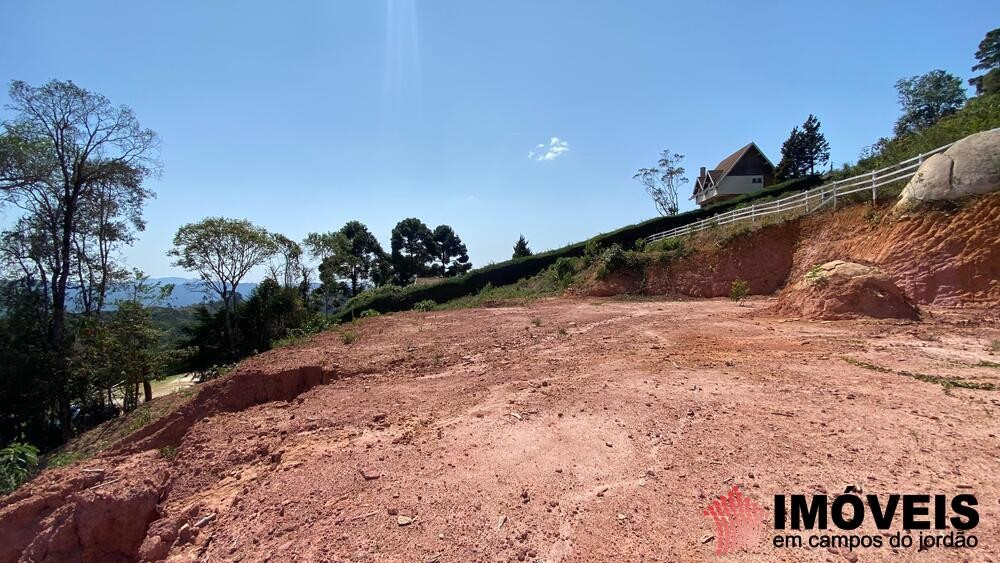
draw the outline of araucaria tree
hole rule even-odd
[[[113,105],[106,97],[77,86],[74,82],[54,80],[36,88],[18,80],[11,84],[9,95],[13,118],[3,123],[0,135],[0,196],[3,204],[17,209],[16,217],[2,233],[3,265],[10,277],[18,279],[25,289],[44,297],[38,312],[46,329],[45,338],[51,361],[53,399],[64,438],[72,434],[67,313],[71,294],[79,295],[84,313],[97,314],[103,306],[110,287],[124,269],[114,262],[114,250],[132,242],[132,232],[143,229],[142,204],[154,194],[143,186],[144,181],[159,170],[157,134],[142,127],[129,107]]]
[[[425,276],[431,273],[428,263],[434,259],[434,239],[432,231],[423,222],[416,218],[408,218],[400,221],[393,229],[391,235],[391,259],[395,280],[398,285],[409,285],[417,276]]]
[[[639,169],[633,178],[642,184],[653,201],[659,214],[663,216],[675,215],[679,212],[678,197],[679,188],[689,181],[684,175],[686,170],[681,166],[684,156],[677,153],[672,153],[667,149],[661,152],[660,158],[655,167]]]
[[[793,128],[787,140],[783,143],[781,151],[782,156],[776,171],[776,175],[780,181],[799,177],[809,174],[816,174],[821,168],[829,162],[829,144],[825,137],[820,131],[820,122],[814,115],[810,114],[801,127],[797,126]]]
[[[274,237],[264,229],[254,225],[248,221],[211,217],[196,223],[187,224],[178,229],[173,240],[174,248],[166,253],[175,259],[173,264],[197,274],[204,291],[217,294],[223,303],[225,336],[231,352],[235,355],[236,351],[235,333],[237,287],[243,278],[254,268],[265,263],[278,250]]]
[[[532,252],[528,245],[528,242],[522,234],[514,245],[513,250],[512,258],[516,258],[530,256],[532,255]]]
[[[933,70],[923,75],[900,79],[895,84],[903,113],[895,123],[895,134],[900,135],[918,132],[932,125],[942,118],[959,110],[966,101],[966,94],[960,78],[942,70]]]
[[[988,94],[995,93],[993,88],[986,88],[1000,79],[1000,28],[989,31],[979,45],[975,55],[978,62],[972,67],[972,71],[985,71],[985,74],[970,78],[968,83],[976,88],[977,94]],[[991,80],[986,80],[988,76]]]
[[[466,246],[452,228],[447,225],[438,225],[432,233],[433,246],[431,250],[434,256],[434,262],[431,267],[431,273],[438,276],[449,277],[459,275],[468,271],[472,268]]]
[[[352,296],[359,293],[364,283],[378,278],[378,269],[385,258],[385,254],[379,242],[364,224],[356,220],[347,222],[338,232],[324,233],[310,233],[304,243],[313,256],[321,261],[321,265],[327,277],[338,276],[350,280],[350,290]]]

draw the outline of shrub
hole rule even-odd
[[[350,345],[354,343],[358,338],[358,334],[355,332],[350,330],[346,330],[340,333],[342,341],[345,345]]]
[[[554,274],[556,281],[558,282],[564,287],[573,281],[572,280],[576,273],[576,260],[572,258],[563,257],[558,259],[554,265],[550,267]]]
[[[612,244],[602,253],[598,262],[597,271],[597,275],[602,278],[618,270],[628,268],[638,268],[641,264],[641,259],[639,254],[634,251],[625,251],[619,244]]]
[[[382,314],[378,311],[373,309],[366,309],[360,313],[359,318],[367,318],[380,316]]]
[[[358,316],[360,312],[369,309],[383,312],[410,310],[417,302],[430,298],[438,303],[445,303],[461,297],[476,296],[488,283],[495,287],[506,286],[536,275],[553,265],[561,257],[584,257],[584,264],[589,267],[588,256],[596,258],[602,248],[611,244],[632,245],[636,239],[688,224],[731,209],[744,202],[756,201],[761,198],[779,196],[815,187],[822,182],[820,176],[807,176],[768,187],[761,191],[707,207],[672,216],[659,217],[595,236],[588,240],[557,249],[482,267],[462,275],[448,278],[432,285],[407,287],[387,286],[366,291],[350,299],[334,317],[335,321],[349,320]]]
[[[601,254],[601,245],[595,240],[591,239],[584,244],[583,255],[584,264],[588,266],[594,263],[598,259]]]
[[[747,295],[749,291],[749,287],[747,282],[740,278],[735,278],[731,284],[729,296],[732,301],[741,302]]]
[[[953,114],[940,119],[937,123],[916,133],[909,133],[889,139],[881,139],[853,166],[845,166],[834,175],[837,178],[844,178],[892,165],[978,132],[1000,127],[1000,94],[980,96],[970,99],[963,108]]]
[[[38,449],[30,444],[15,442],[0,450],[0,494],[8,494],[27,481],[38,466]]]
[[[207,369],[196,372],[195,377],[195,381],[198,383],[204,383],[216,379],[232,370],[235,364],[224,364],[222,365],[213,365]]]
[[[434,301],[429,299],[425,299],[416,303],[413,307],[413,311],[423,312],[427,312],[431,311],[436,307],[437,303]]]
[[[812,285],[824,286],[828,280],[822,269],[822,264],[816,264],[808,270],[805,276],[806,282]]]

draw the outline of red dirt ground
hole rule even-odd
[[[751,294],[770,294],[784,287],[788,280],[798,280],[814,265],[834,260],[843,260],[879,267],[916,303],[951,306],[1000,304],[1000,192],[963,200],[957,209],[949,211],[924,207],[902,216],[891,215],[892,203],[884,203],[874,210],[867,203],[802,217],[736,237],[720,248],[711,241],[701,245],[697,254],[664,265],[654,264],[647,268],[645,277],[614,278],[614,286],[610,289],[599,283],[592,291],[595,296],[628,293],[713,297],[728,296],[731,282],[738,277],[747,281]]]
[[[992,560],[1000,554],[1000,391],[946,388],[897,373],[903,370],[1000,384],[1000,371],[980,362],[1000,362],[998,310],[926,308],[922,322],[859,320],[815,323],[767,318],[758,314],[775,301],[766,297],[741,306],[722,300],[664,301],[545,300],[523,307],[404,314],[368,319],[353,328],[359,338],[348,347],[337,333],[326,333],[296,348],[273,351],[250,360],[223,381],[205,386],[190,406],[144,430],[138,448],[119,447],[104,456],[45,474],[0,503],[0,560],[67,560],[108,561],[164,557],[176,561],[698,561],[715,557],[712,525],[701,510],[735,484],[770,512],[774,493],[840,493],[850,484],[868,493],[974,493],[979,498],[978,548],[918,554],[935,559]],[[732,560],[858,561],[916,558],[916,547],[898,554],[889,550],[777,550],[764,543]],[[885,373],[846,362],[845,357],[896,371]]]

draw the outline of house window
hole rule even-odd
[[[758,177],[755,177],[751,179],[753,184],[758,184],[762,183],[762,178]]]

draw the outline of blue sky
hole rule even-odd
[[[161,134],[164,175],[150,183],[158,197],[147,206],[148,229],[126,254],[128,262],[154,276],[185,275],[164,257],[177,226],[211,215],[245,218],[298,240],[311,231],[336,230],[351,218],[365,222],[388,249],[389,233],[398,220],[415,215],[432,227],[450,223],[466,242],[475,265],[507,259],[520,232],[538,252],[655,216],[654,207],[632,176],[637,168],[652,164],[664,146],[684,154],[690,177],[753,139],[775,163],[787,132],[812,112],[820,118],[836,165],[856,159],[861,148],[890,133],[898,108],[893,84],[898,78],[941,68],[968,79],[978,41],[1000,20],[996,2],[716,2],[509,0],[502,2],[377,0],[293,2],[196,2],[7,2],[0,20],[0,80],[20,79],[37,85],[51,78],[69,79],[133,108],[144,125]]]

